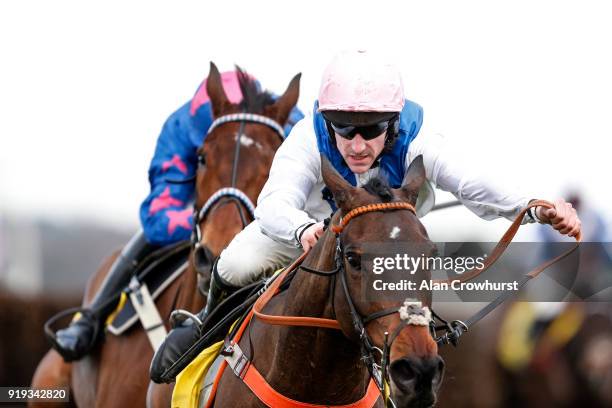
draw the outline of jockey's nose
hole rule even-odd
[[[363,153],[366,148],[366,143],[365,141],[360,134],[356,134],[351,143],[351,148],[354,153],[358,154]]]

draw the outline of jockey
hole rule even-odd
[[[100,336],[94,335],[102,332],[102,326],[107,317],[116,308],[119,292],[130,282],[135,265],[154,249],[180,241],[189,239],[193,228],[193,201],[195,190],[194,183],[172,183],[168,180],[185,180],[194,176],[198,165],[197,158],[197,150],[203,143],[213,119],[210,100],[206,92],[206,78],[201,84],[192,99],[181,107],[167,119],[158,138],[154,155],[148,172],[151,189],[150,193],[141,205],[140,214],[143,230],[138,232],[124,248],[107,275],[91,304],[85,312],[67,328],[56,332],[57,344],[53,344],[66,361],[78,360],[89,352]],[[242,99],[237,70],[221,73],[223,87],[230,102],[239,103]],[[296,122],[304,117],[296,106],[292,111],[284,129],[287,135]],[[261,84],[255,80],[258,89]]]
[[[491,219],[499,217],[514,218],[529,203],[529,199],[503,191],[484,181],[472,178],[458,167],[451,151],[445,149],[441,136],[430,132],[421,106],[405,98],[401,76],[395,67],[364,51],[350,51],[338,54],[324,71],[318,99],[311,114],[297,124],[275,155],[268,180],[258,198],[254,221],[236,236],[221,254],[214,267],[207,304],[198,316],[202,321],[221,301],[238,288],[255,281],[265,274],[287,265],[302,252],[313,247],[324,230],[324,221],[335,209],[334,202],[322,179],[320,154],[324,155],[344,178],[354,186],[362,186],[375,176],[384,175],[392,188],[399,188],[410,162],[422,154],[427,179],[439,188],[451,192],[468,208],[482,218]],[[195,324],[184,324],[173,329],[155,354],[150,373],[153,381],[163,381],[161,374],[202,335]],[[539,208],[524,218],[523,222],[552,223],[560,232],[574,236],[580,231],[580,222],[573,208],[562,200],[557,200],[554,209]]]

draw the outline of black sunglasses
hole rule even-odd
[[[333,131],[345,139],[351,140],[358,134],[362,136],[366,140],[371,140],[379,136],[383,133],[386,132],[392,121],[397,118],[392,118],[367,126],[354,126],[335,123],[331,121],[327,121]]]

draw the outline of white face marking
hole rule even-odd
[[[401,231],[399,227],[395,226],[394,226],[389,236],[390,239],[396,239],[400,232]]]
[[[262,147],[261,143],[257,142],[248,136],[244,134],[242,134],[240,138],[240,141],[241,145],[248,148],[254,144],[257,149],[261,150],[263,148]]]
[[[254,140],[247,136],[243,134],[240,139],[242,145],[246,147],[248,147],[254,144],[255,142]]]

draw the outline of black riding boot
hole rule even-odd
[[[150,368],[150,378],[157,383],[168,383],[174,381],[174,378],[166,378],[161,375],[170,367],[204,334],[201,329],[201,325],[223,300],[240,288],[229,285],[218,275],[216,261],[212,269],[210,286],[206,306],[196,316],[199,322],[192,319],[187,319],[178,324],[173,328],[155,353]]]
[[[81,359],[92,349],[103,332],[104,324],[106,319],[116,307],[121,293],[122,289],[128,285],[135,267],[144,257],[158,247],[148,244],[141,230],[129,241],[111,267],[109,272],[88,308],[81,313],[81,317],[70,324],[70,326],[57,332],[54,347],[67,362]]]

